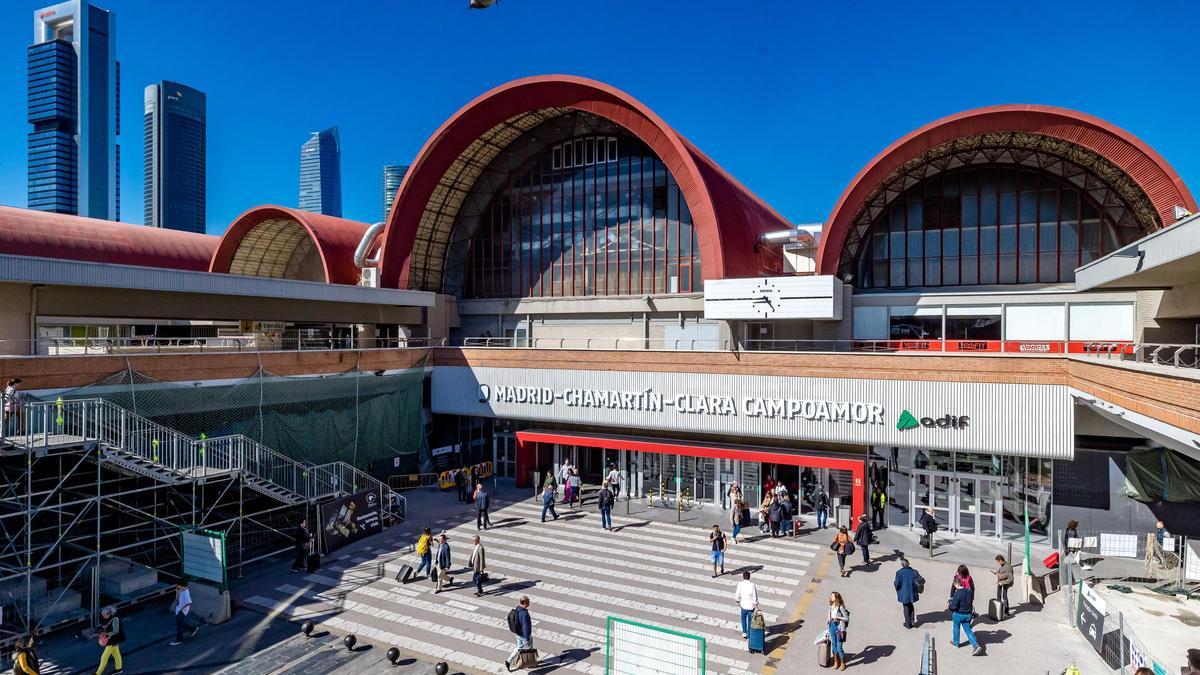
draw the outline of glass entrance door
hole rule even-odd
[[[991,477],[975,476],[966,476],[959,474],[959,502],[958,529],[964,533],[990,537],[1000,537],[1002,522],[1002,494],[999,480]]]
[[[909,493],[911,522],[915,524],[926,507],[932,507],[934,516],[940,527],[953,532],[958,531],[958,485],[951,474],[922,471],[914,471],[911,476]]]

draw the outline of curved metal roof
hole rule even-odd
[[[212,272],[286,279],[296,279],[353,285],[358,283],[361,274],[353,261],[354,251],[369,226],[365,223],[274,205],[264,205],[252,208],[238,216],[223,235],[207,269]]]
[[[12,207],[0,206],[0,253],[27,256],[199,271],[207,270],[219,238],[212,236]]]
[[[393,205],[384,234],[380,285],[441,292],[447,249],[461,206],[484,170],[507,146],[533,128],[568,111],[586,111],[619,125],[652,149],[675,177],[691,213],[696,230],[704,279],[761,275],[763,270],[755,249],[758,233],[792,227],[784,218],[751,193],[640,102],[620,90],[586,78],[554,75],[519,79],[489,91],[463,107],[432,135],[416,158]]]

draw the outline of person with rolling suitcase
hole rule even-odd
[[[419,558],[420,562],[414,573],[415,576],[419,576],[423,569],[430,577],[433,573],[432,556],[432,551],[431,551],[433,540],[430,527],[425,527],[416,544],[415,550]]]
[[[528,610],[530,603],[528,596],[522,596],[517,607],[513,608],[507,615],[507,622],[509,630],[516,636],[516,646],[504,663],[506,670],[511,672],[514,668],[529,668],[536,667],[538,662],[538,654],[533,645],[532,636],[532,621]]]
[[[920,543],[921,547],[927,549],[932,553],[933,543],[933,534],[940,528],[934,515],[934,511],[932,507],[926,507],[919,519],[918,523],[921,527],[924,534],[921,538]]]
[[[997,555],[995,559],[998,565],[997,569],[992,572],[996,575],[997,591],[996,598],[989,603],[989,613],[994,621],[1000,621],[1011,614],[1008,595],[1010,589],[1015,582],[1012,565],[1008,563],[1003,555]]]
[[[758,608],[759,602],[756,586],[751,580],[751,571],[743,571],[742,580],[738,584],[735,591],[735,600],[738,604],[740,609],[740,618],[743,638],[748,638],[750,631],[750,626],[754,611]]]
[[[850,614],[840,593],[832,592],[830,597],[827,623],[830,639],[830,650],[833,661],[833,665],[835,669],[845,670],[847,658],[844,648],[844,643],[847,637],[846,633],[850,618]]]
[[[765,635],[766,627],[765,618],[759,610],[755,609],[751,616],[748,637],[748,651],[752,653],[758,653],[765,654]]]

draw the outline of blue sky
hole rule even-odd
[[[476,95],[507,80],[534,74],[569,73],[603,80],[639,98],[785,216],[800,223],[823,220],[850,179],[885,145],[927,121],[968,108],[999,103],[1043,103],[1083,110],[1125,128],[1159,150],[1195,192],[1200,192],[1200,156],[1196,122],[1200,101],[1200,43],[1189,37],[1200,18],[1200,4],[1188,0],[941,3],[672,0],[504,0],[488,11],[467,11],[467,0],[354,1],[276,0],[103,0],[97,3],[118,13],[118,55],[122,63],[122,220],[142,222],[141,102],[144,85],[163,79],[178,80],[208,93],[208,232],[216,234],[244,209],[262,203],[296,204],[299,147],[309,131],[337,124],[342,134],[345,217],[371,222],[379,218],[382,164],[408,163],[439,124]],[[3,0],[0,11],[0,204],[25,206],[25,48],[32,39],[32,12],[49,3]]]

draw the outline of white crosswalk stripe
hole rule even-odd
[[[585,517],[540,524],[540,505],[529,502],[505,506],[492,514],[493,522],[504,525],[482,533],[490,577],[483,597],[473,597],[470,570],[462,567],[470,553],[475,518],[446,519],[453,551],[453,585],[438,595],[428,580],[402,586],[392,579],[402,563],[413,564],[412,548],[404,545],[360,549],[351,557],[331,561],[321,570],[246,599],[245,603],[292,616],[311,618],[323,626],[478,671],[498,673],[515,643],[504,617],[522,595],[531,596],[535,644],[543,657],[540,666],[596,675],[603,673],[607,618],[618,617],[684,632],[706,640],[709,671],[721,675],[747,675],[762,668],[764,656],[747,653],[733,596],[739,574],[710,578],[706,529],[614,515],[614,525],[637,525],[618,532],[603,531],[596,511],[575,511]],[[768,625],[785,615],[821,547],[788,540],[762,540],[729,547],[726,568],[751,567]]]

